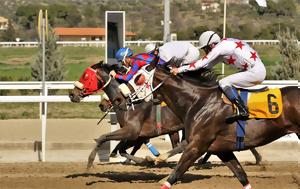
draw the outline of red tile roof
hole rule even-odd
[[[105,36],[105,28],[68,28],[58,27],[53,29],[56,35],[61,36]],[[126,32],[126,36],[135,36],[136,34],[132,32]]]

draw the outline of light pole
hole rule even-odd
[[[226,36],[226,12],[227,14],[226,9],[226,0],[224,0],[224,11],[223,26],[223,38],[227,37]],[[226,74],[225,73],[225,66],[223,62],[222,64],[222,75]]]
[[[39,41],[42,45],[42,96],[46,96],[47,94],[46,95],[47,92],[45,84],[45,53],[46,49],[45,45],[46,41],[46,36],[48,36],[48,19],[47,10],[44,11],[42,10],[39,11],[38,24],[38,32],[40,41]],[[42,102],[41,105],[41,109],[42,133],[41,139],[42,141],[42,160],[43,162],[46,161],[45,154],[46,143],[45,145],[46,138],[46,124],[47,108],[47,104],[46,102]]]
[[[164,33],[163,40],[165,44],[167,42],[170,41],[170,0],[164,0]]]

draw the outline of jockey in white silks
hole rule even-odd
[[[252,48],[245,42],[241,40],[237,39],[229,38],[225,38],[221,40],[219,36],[213,31],[207,31],[202,33],[199,39],[200,48],[204,49],[206,53],[204,57],[197,61],[193,64],[188,65],[177,68],[172,68],[171,71],[174,74],[190,71],[196,70],[202,68],[211,68],[218,63],[222,61],[226,64],[231,65],[241,70],[241,72],[236,73],[223,78],[219,81],[219,85],[222,90],[226,96],[231,102],[237,106],[238,110],[236,114],[228,119],[235,120],[240,119],[244,120],[249,117],[249,113],[247,108],[243,102],[240,96],[234,87],[242,88],[249,87],[262,83],[266,76],[266,70],[264,65],[258,55],[256,51]]]
[[[171,41],[173,42],[168,42],[161,46],[157,48],[155,44],[150,44],[146,45],[145,49],[146,53],[151,53],[159,56],[159,59],[158,64],[165,64],[163,63],[168,62],[172,59],[179,60],[181,60],[181,65],[184,65],[192,63],[198,60],[200,55],[198,48],[193,45],[189,42],[183,41]]]

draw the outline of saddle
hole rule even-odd
[[[248,108],[249,114],[249,119],[257,118],[255,119],[268,118],[266,119],[276,118],[280,116],[282,112],[283,106],[282,101],[282,97],[280,89],[276,88],[274,89],[270,89],[266,87],[259,89],[240,89],[242,88],[237,89],[244,103]],[[232,105],[230,101],[227,99],[225,95],[222,95],[223,101],[225,104],[229,104]],[[236,107],[234,106],[233,105],[233,109],[234,113],[236,111]]]
[[[273,119],[278,117],[281,115],[283,107],[281,91],[277,88],[273,89],[269,89],[266,87],[259,89],[252,90],[254,89],[237,89],[244,103],[248,107],[249,115],[249,119],[259,119],[263,118],[268,119]],[[236,120],[236,150],[243,150],[245,146],[244,139],[246,132],[247,121],[241,120]],[[224,103],[232,105],[233,109],[233,114],[235,110],[237,112],[237,108],[227,99],[225,95],[222,96]]]

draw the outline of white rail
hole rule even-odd
[[[81,46],[83,47],[88,46],[105,47],[105,41],[58,41],[57,44],[63,46]],[[38,46],[38,42],[34,41],[30,41],[32,42],[0,42],[0,47],[36,47]],[[255,45],[272,45],[277,44],[280,42],[277,40],[243,40],[250,44]],[[146,41],[139,40],[135,41],[125,41],[125,45],[127,46],[134,45],[140,46],[141,45],[145,45],[151,43],[160,43],[164,42],[159,40],[153,41]],[[198,46],[198,40],[181,40],[190,42],[196,46]],[[298,39],[298,44],[300,44],[300,42]]]
[[[45,86],[46,90],[45,96],[0,96],[0,103],[14,103],[23,102],[27,103],[32,102],[30,103],[35,103],[39,102],[40,104],[45,101],[46,111],[47,113],[47,102],[70,102],[68,95],[48,95],[48,90],[55,89],[71,89],[74,87],[72,82],[65,81],[67,82],[46,82]],[[22,89],[27,90],[38,89],[42,90],[42,82],[14,82],[9,81],[5,82],[0,82],[0,90],[15,90]],[[300,83],[296,80],[290,80],[278,81],[268,80],[263,82],[263,84],[258,86],[268,86],[271,88],[277,87],[292,86],[298,86],[300,89]],[[102,96],[98,95],[92,95],[85,98],[83,102],[100,102]],[[41,120],[41,136],[46,135],[46,118]],[[288,135],[279,139],[282,141],[294,141],[299,139],[293,135]],[[45,156],[46,151],[45,147],[46,141],[46,137],[42,137],[42,150]],[[45,157],[42,158],[45,160]]]

